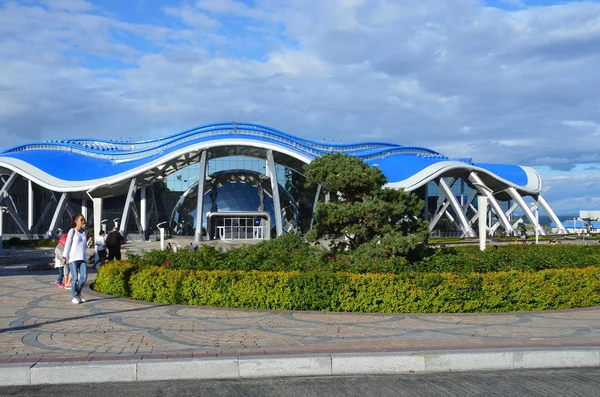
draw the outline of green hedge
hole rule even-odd
[[[560,309],[600,305],[600,270],[597,266],[578,269],[552,269],[540,271],[508,271],[481,273],[449,273],[361,274],[322,272],[296,272],[226,271],[180,270],[154,266],[142,266],[116,262],[103,266],[100,270],[94,287],[98,292],[147,301],[175,304],[264,309],[366,312],[393,312],[416,313],[499,312]]]
[[[436,249],[433,254],[424,258],[420,262],[409,265],[410,269],[415,271],[438,272],[476,272],[481,273],[493,271],[528,270],[560,269],[565,268],[582,268],[600,265],[600,245],[541,245],[503,245],[496,248],[488,247],[484,252],[480,251],[478,246],[453,247]]]
[[[134,264],[145,266],[166,266],[176,269],[219,270],[302,271],[347,272],[361,274],[371,273],[444,272],[461,273],[520,270],[533,270],[571,268],[581,268],[600,265],[600,244],[588,245],[502,245],[495,248],[493,246],[481,252],[477,246],[468,246],[441,248],[428,248],[424,246],[420,252],[404,252],[398,248],[404,246],[402,238],[368,243],[350,253],[333,254],[321,247],[313,247],[306,243],[300,235],[289,234],[251,246],[244,246],[226,251],[211,245],[201,245],[198,251],[183,249],[177,252],[155,250],[141,255],[128,254],[128,261]]]

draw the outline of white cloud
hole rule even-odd
[[[191,27],[199,29],[202,31],[209,30],[213,29],[219,25],[218,21],[209,17],[203,13],[197,10],[186,4],[182,8],[168,7],[164,8],[165,13],[171,16],[178,17],[186,24]]]
[[[82,0],[43,0],[42,3],[53,9],[67,10],[72,11],[87,11],[92,10],[97,7],[92,4],[86,1]]]
[[[472,157],[475,162],[504,162],[571,170],[578,163],[600,163],[600,116],[597,66],[600,62],[600,4],[591,2],[567,3],[557,6],[518,7],[505,10],[483,6],[479,0],[371,0],[367,1],[261,0],[250,5],[236,0],[219,0],[155,4],[152,16],[136,21],[87,2],[62,0],[28,5],[9,2],[0,3],[0,129],[5,147],[34,140],[79,136],[102,136],[109,138],[162,135],[206,123],[233,119],[259,122],[306,138],[351,142],[377,140],[428,147],[452,157]],[[558,181],[552,180],[545,184],[557,192]]]

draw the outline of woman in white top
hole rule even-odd
[[[81,213],[73,218],[73,227],[69,230],[64,249],[62,258],[62,262],[69,265],[69,269],[72,276],[72,303],[76,304],[85,302],[85,300],[81,295],[81,291],[87,279],[87,270],[86,253],[87,245],[92,239],[87,237],[87,232],[84,228],[85,223],[85,219]]]

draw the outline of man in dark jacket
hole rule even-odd
[[[121,260],[121,245],[124,240],[123,236],[121,235],[116,227],[114,227],[111,233],[108,234],[105,241],[106,243],[106,247],[109,251],[107,260],[110,261],[114,259]]]

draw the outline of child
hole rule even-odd
[[[65,288],[65,286],[63,282],[63,277],[64,271],[63,266],[60,255],[56,255],[56,251],[55,253],[54,265],[53,267],[58,270],[58,275],[57,280],[53,283],[56,285],[60,288]]]
[[[58,244],[55,248],[55,266],[63,274],[59,276],[61,282],[58,284],[59,288],[71,289],[71,281],[72,277],[69,271],[69,267],[64,265],[61,260],[67,235],[66,233],[58,240]],[[60,267],[56,266],[56,258],[58,258],[58,262],[60,262]],[[62,283],[64,279],[64,284]]]

